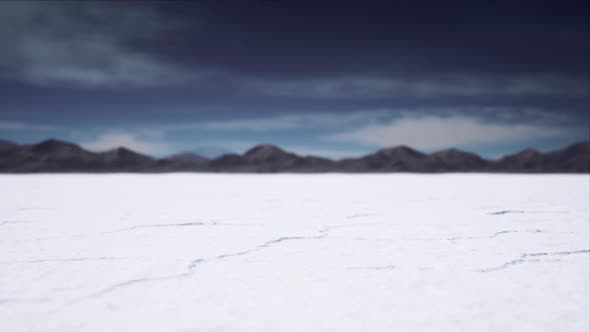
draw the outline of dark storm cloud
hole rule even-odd
[[[557,148],[580,139],[588,139],[590,90],[589,1],[339,1],[203,0],[189,1],[0,1],[0,137],[24,143],[55,137],[73,141],[95,150],[105,150],[123,145],[144,153],[165,154],[181,150],[216,151],[240,151],[260,142],[271,142],[297,152],[341,157],[370,152],[374,148],[405,144],[428,150],[454,146],[472,149],[492,156],[530,146],[542,149]]]
[[[583,56],[589,54],[586,39],[588,32],[587,2],[530,2],[474,1],[464,2],[416,1],[393,4],[384,1],[354,2],[295,2],[267,1],[233,2],[221,1],[193,7],[200,9],[208,15],[208,19],[198,24],[208,35],[196,34],[193,42],[177,44],[191,60],[230,67],[236,70],[271,76],[298,75],[320,77],[334,74],[401,73],[430,75],[442,72],[504,73],[521,74],[536,72],[559,74],[566,72],[575,73],[589,67]]]
[[[86,87],[133,85],[159,85],[178,81],[183,79],[182,72],[172,64],[164,62],[153,55],[134,48],[133,43],[147,42],[170,28],[171,23],[163,19],[152,5],[147,4],[137,9],[123,3],[79,2],[21,2],[11,1],[0,4],[0,34],[1,46],[0,65],[2,69],[2,77],[6,80],[18,80],[37,85],[72,85]]]
[[[74,81],[96,85],[120,84],[149,85],[184,81],[207,72],[215,72],[208,87],[255,94],[289,96],[300,93],[303,98],[314,97],[338,98],[342,95],[377,97],[383,94],[401,94],[419,97],[434,95],[479,95],[487,93],[538,95],[580,95],[588,89],[588,1],[544,2],[459,2],[419,1],[391,3],[383,1],[371,2],[201,1],[192,2],[104,2],[10,2],[2,4],[2,63],[30,82],[45,84]],[[23,70],[14,70],[19,64]]]
[[[247,93],[261,92],[266,95],[338,98],[342,96],[378,98],[384,95],[400,94],[420,98],[442,95],[479,96],[488,94],[537,96],[560,95],[573,96],[586,95],[588,88],[588,2],[419,2],[401,2],[395,5],[384,2],[299,2],[258,1],[254,2],[202,2],[197,5],[178,5],[206,14],[207,19],[198,21],[199,32],[193,35],[183,34],[171,39],[161,51],[180,62],[222,68],[245,82]]]
[[[59,98],[81,88],[91,89],[91,98],[102,98],[102,91],[110,89],[125,91],[130,98],[140,97],[148,104],[162,99],[227,107],[272,108],[282,107],[329,110],[387,107],[458,106],[520,106],[586,110],[589,96],[589,29],[587,1],[466,1],[444,2],[436,1],[368,2],[326,1],[260,1],[67,2],[4,2],[0,4],[1,83],[13,96],[24,95],[36,87],[48,87],[47,93]]]

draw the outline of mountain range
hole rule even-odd
[[[22,145],[0,139],[0,173],[54,173],[69,172],[98,173],[105,172],[197,172],[262,173],[290,172],[297,173],[341,172],[346,173],[401,172],[435,173],[452,172],[547,173],[590,173],[590,142],[579,142],[558,150],[543,153],[530,148],[495,160],[485,159],[475,154],[455,149],[448,149],[429,154],[418,151],[406,146],[400,146],[378,150],[374,153],[359,157],[336,160],[313,156],[303,156],[288,152],[274,145],[258,145],[241,154],[225,154],[213,159],[208,159],[191,153],[182,153],[163,158],[156,158],[139,153],[123,147],[103,152],[94,152],[88,151],[75,144],[54,139],[49,139],[36,144]]]

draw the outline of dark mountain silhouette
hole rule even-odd
[[[58,172],[81,171],[96,171],[102,169],[99,157],[95,154],[84,150],[80,147],[74,144],[53,139],[51,139],[32,145],[24,145],[3,151],[0,155],[0,170],[11,172]]]
[[[105,152],[97,153],[97,155],[103,165],[104,168],[109,170],[124,171],[149,171],[155,168],[157,164],[157,160],[153,158],[136,152],[123,147],[121,147]]]
[[[466,172],[481,171],[488,167],[489,162],[475,154],[452,148],[433,153],[428,157],[430,160],[428,165],[434,170],[448,172]]]
[[[50,139],[37,144],[27,145],[21,145],[11,149],[0,152],[0,171],[21,173],[34,172],[99,172],[122,171],[146,171],[152,169],[156,162],[154,158],[141,155],[125,148],[121,148],[101,153],[94,153],[83,149],[78,145],[54,139]]]
[[[491,165],[491,169],[495,171],[508,172],[551,173],[559,172],[570,173],[581,173],[590,172],[590,142],[579,142],[560,150],[543,153],[533,149],[527,149],[515,154],[506,156]]]
[[[187,152],[183,153],[180,153],[158,160],[158,170],[163,172],[170,171],[200,171],[206,168],[206,166],[209,161],[209,159],[193,153]]]
[[[287,172],[301,173],[308,172],[420,172],[428,173],[443,172],[499,172],[522,173],[590,173],[590,142],[575,143],[560,150],[543,153],[532,149],[528,149],[496,160],[486,160],[475,154],[455,149],[447,149],[430,154],[426,154],[406,146],[388,148],[357,158],[350,158],[337,161],[313,156],[301,156],[268,144],[256,146],[242,154],[226,154],[211,160],[189,153],[182,153],[159,159],[144,155],[123,147],[108,151],[95,153],[85,150],[78,145],[54,139],[50,139],[36,144],[20,145],[0,139],[0,172],[7,173],[62,172],[173,172],[180,171],[203,172],[250,172],[254,173]]]
[[[18,144],[15,143],[10,141],[0,139],[0,151],[4,151],[12,149],[18,147]]]
[[[358,158],[352,158],[344,159],[338,162],[339,168],[344,171],[359,172],[371,171],[376,172],[420,171],[424,170],[428,155],[422,153],[405,146],[397,146],[397,147],[382,149],[374,153]]]
[[[167,158],[164,159],[169,160],[170,160],[178,162],[182,162],[194,164],[203,164],[208,163],[209,159],[191,152],[184,152],[186,153],[181,153],[175,154]]]
[[[544,162],[541,172],[557,172],[561,171],[572,172],[589,172],[590,168],[590,142],[579,142],[571,145],[563,149],[551,152],[545,154]]]
[[[528,172],[533,171],[538,168],[542,161],[543,157],[542,153],[534,149],[530,149],[530,148],[511,155],[508,155],[502,158],[497,162],[492,165],[492,170],[517,171],[521,171]]]
[[[399,146],[380,150],[375,153],[359,158],[344,159],[339,162],[340,168],[345,171],[358,172],[372,171],[381,172],[465,172],[481,171],[485,170],[489,162],[474,154],[456,149],[449,149],[440,151],[429,155],[415,150],[406,146]]]
[[[335,162],[331,160],[323,158],[311,156],[302,157],[292,153],[287,152],[273,145],[257,145],[241,155],[237,154],[226,154],[212,160],[208,164],[208,170],[218,172],[280,172],[284,171],[299,172],[320,172],[334,170]]]

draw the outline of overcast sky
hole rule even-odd
[[[590,1],[583,1],[230,1],[221,0],[182,2],[116,1],[110,2],[0,1],[0,138],[29,143],[52,137],[75,142],[95,151],[122,146],[159,156],[181,151],[195,151],[209,156],[228,151],[240,152],[258,143],[272,143],[301,154],[318,154],[336,158],[369,153],[379,148],[405,144],[427,152],[454,146],[492,157],[530,147],[546,150],[589,139],[590,115]]]

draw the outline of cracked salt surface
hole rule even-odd
[[[514,265],[523,263],[532,262],[558,262],[561,260],[548,260],[532,259],[529,257],[550,256],[559,256],[579,254],[586,254],[590,253],[590,250],[577,250],[573,251],[551,252],[533,253],[523,254],[518,258],[507,262],[499,266],[480,270],[482,272],[489,272],[496,271],[507,268]]]
[[[490,213],[488,214],[491,215],[497,215],[514,214],[520,214],[525,213],[524,211],[520,210],[501,210],[503,211],[498,211]]]
[[[170,174],[165,175],[0,175],[0,331],[488,331],[589,331],[590,305],[589,177],[585,175],[245,175]]]
[[[448,238],[448,240],[453,242],[459,240],[466,240],[483,239],[490,238],[490,239],[498,237],[504,235],[515,233],[541,233],[544,231],[536,229],[532,229],[534,230],[506,230],[498,231],[493,234],[489,236],[466,236],[454,237]]]

